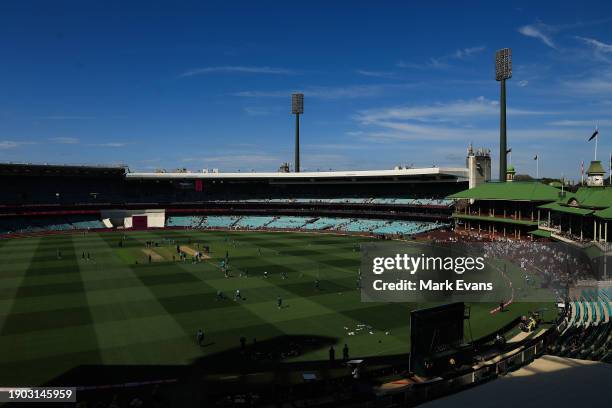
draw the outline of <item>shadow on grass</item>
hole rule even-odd
[[[324,361],[290,362],[288,361],[318,350],[326,349],[338,342],[337,338],[309,335],[286,335],[262,341],[251,341],[243,347],[237,347],[216,353],[208,354],[198,358],[188,365],[83,365],[75,367],[48,382],[46,385],[76,385],[83,386],[159,380],[171,378],[185,379],[194,374],[203,375],[219,373],[236,374],[242,374],[254,371],[277,370],[286,368],[297,369],[302,366],[311,367],[328,363]],[[202,346],[203,352],[215,342],[208,342]],[[164,354],[164,349],[158,351]]]
[[[306,382],[303,374],[313,374],[317,380],[330,380],[345,384],[350,380],[350,368],[341,360],[298,361],[306,354],[322,350],[329,350],[333,345],[337,357],[342,354],[342,344],[338,344],[338,338],[310,335],[285,335],[262,341],[251,340],[248,344],[224,351],[205,355],[186,365],[84,365],[75,367],[50,381],[45,386],[82,386],[87,387],[121,385],[121,386],[80,392],[79,394],[90,400],[103,397],[109,399],[117,392],[129,393],[130,386],[136,391],[153,387],[153,385],[137,386],[133,383],[173,382],[162,386],[171,395],[173,400],[189,394],[189,407],[192,402],[202,403],[215,401],[222,397],[239,393],[250,393],[273,399],[289,390],[293,393],[298,390],[305,395],[309,395],[310,389],[317,386],[317,382]],[[408,358],[407,353],[403,355],[372,357],[367,359],[368,366],[377,369],[407,364]]]

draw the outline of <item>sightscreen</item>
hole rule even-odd
[[[145,215],[140,215],[136,216],[136,215],[132,217],[132,227],[135,228],[146,228],[148,227],[147,216]]]

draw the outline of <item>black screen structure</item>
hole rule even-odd
[[[464,335],[465,306],[462,301],[449,304],[437,306],[430,308],[412,311],[410,316],[411,332],[410,371],[419,375],[425,375],[429,370],[428,364],[432,364],[439,355],[450,352],[464,342]]]

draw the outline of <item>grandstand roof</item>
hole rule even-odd
[[[272,172],[230,172],[226,173],[220,172],[157,173],[137,172],[127,174],[127,179],[192,179],[221,180],[225,179],[236,180],[251,180],[255,179],[276,180],[281,180],[285,182],[298,181],[330,181],[336,179],[362,180],[387,179],[435,179],[441,181],[466,181],[468,177],[468,172],[466,168],[450,168],[432,167],[430,168],[419,168],[384,170],[335,171],[306,172],[294,173]]]
[[[123,166],[104,166],[82,165],[68,165],[46,164],[18,163],[0,163],[0,175],[7,176],[98,176],[122,176],[127,172],[127,167]]]
[[[577,215],[588,215],[594,212],[592,211],[594,210],[577,207],[567,206],[562,205],[558,203],[554,202],[539,206],[538,208],[543,209],[547,209],[555,211],[560,212]]]
[[[556,201],[559,197],[559,190],[551,186],[543,184],[539,182],[518,182],[491,182],[482,184],[474,188],[453,194],[448,198],[455,199],[495,200],[520,201]]]
[[[602,208],[606,208],[612,206],[612,187],[580,187],[576,193],[575,192],[575,197],[581,207]]]
[[[612,220],[612,207],[609,207],[609,208],[595,212],[594,215],[600,218],[608,220]]]
[[[535,230],[531,231],[530,230],[529,234],[540,237],[545,238],[550,238],[552,234],[550,233],[552,232],[544,230],[538,229]]]

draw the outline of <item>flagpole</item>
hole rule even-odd
[[[564,176],[562,172],[561,182],[562,186],[561,184],[561,191],[563,197],[564,189]]]

